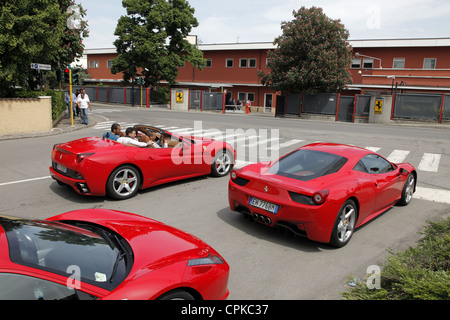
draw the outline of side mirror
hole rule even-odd
[[[402,168],[401,167],[399,171],[400,175],[407,176],[409,173],[406,169]]]

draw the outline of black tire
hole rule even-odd
[[[161,296],[156,299],[158,300],[195,300],[194,296],[187,292],[183,290],[176,290],[164,294]]]
[[[399,205],[405,206],[407,205],[411,202],[413,194],[415,190],[416,181],[414,173],[410,173],[407,178],[403,188],[402,191],[401,199],[396,203]]]
[[[213,176],[220,177],[225,176],[230,173],[233,167],[234,161],[233,157],[230,151],[226,150],[220,150],[216,155],[211,165],[211,173]]]
[[[353,200],[349,199],[344,203],[340,209],[336,218],[331,237],[330,244],[334,246],[339,248],[345,246],[350,240],[353,234],[355,229],[358,212],[358,208]]]
[[[111,197],[118,200],[122,200],[130,198],[136,195],[139,189],[141,180],[140,175],[138,171],[134,166],[124,165],[114,170],[108,178],[106,186],[107,194]]]

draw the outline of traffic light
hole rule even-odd
[[[64,81],[66,84],[70,84],[70,72],[69,68],[65,68],[64,73]]]
[[[145,85],[145,81],[144,77],[136,77],[136,82],[137,84],[142,86]]]
[[[79,74],[78,76],[79,69],[72,69],[72,84],[79,84]]]

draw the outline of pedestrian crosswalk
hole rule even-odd
[[[252,131],[234,130],[224,132],[216,129],[210,129],[170,126],[162,124],[157,124],[156,127],[169,131],[178,135],[187,135],[207,138],[211,138],[228,142],[235,148],[251,150],[259,149],[259,151],[263,151],[264,157],[249,160],[238,156],[236,166],[241,166],[259,161],[273,160],[286,153],[297,148],[310,143],[317,142],[316,140],[300,139],[291,139],[281,138],[276,134],[271,135],[266,131],[261,134],[255,130]],[[418,171],[435,173],[438,172],[441,161],[442,155],[435,153],[428,153],[418,154],[409,150],[398,149],[388,150],[385,148],[374,146],[365,146],[366,149],[379,154],[394,163],[408,162],[415,166]],[[94,129],[109,131],[111,126],[114,121],[105,121],[95,124]],[[120,122],[123,129],[135,125],[135,123],[126,123]]]

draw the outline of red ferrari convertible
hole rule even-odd
[[[299,235],[305,236],[312,240],[331,244],[338,247],[346,245],[351,238],[355,229],[377,216],[395,204],[407,205],[411,200],[416,187],[417,173],[413,166],[405,163],[393,164],[379,155],[365,149],[347,145],[324,143],[316,143],[301,147],[273,162],[253,164],[231,172],[229,184],[229,205],[231,210],[245,213],[252,216],[254,220],[269,226],[286,228]]]
[[[229,272],[229,267],[225,260],[212,248],[198,238],[154,220],[125,212],[100,209],[88,209],[72,211],[43,220],[26,220],[0,216],[0,300],[73,300],[106,299],[112,300],[125,299],[225,299],[229,292],[227,288]]]
[[[133,145],[127,145],[111,140],[93,137],[80,139],[60,144],[54,146],[51,154],[52,164],[50,168],[50,174],[59,184],[68,185],[80,194],[98,196],[108,195],[119,200],[126,199],[134,196],[139,190],[169,182],[203,175],[224,176],[230,173],[233,166],[236,154],[234,149],[228,143],[211,139],[191,137],[181,137],[164,130],[151,126],[137,125],[140,136],[156,133],[158,140],[161,136],[169,137],[168,147],[164,148],[137,147]]]

